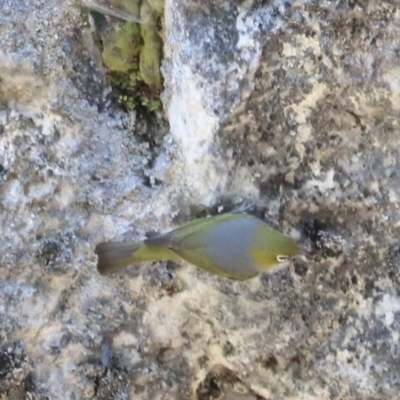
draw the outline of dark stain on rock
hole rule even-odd
[[[7,395],[8,391],[24,385],[24,381],[29,371],[29,367],[28,358],[25,351],[25,345],[19,341],[0,347],[0,395]]]
[[[227,400],[237,398],[244,398],[247,400],[267,400],[263,397],[262,397],[256,393],[232,371],[223,365],[218,364],[213,367],[204,380],[199,386],[196,391],[196,400]]]

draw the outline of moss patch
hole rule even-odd
[[[113,94],[119,105],[129,110],[134,109],[139,105],[143,106],[151,111],[161,108],[161,102],[159,98],[163,83],[160,67],[162,58],[162,40],[160,35],[161,19],[165,0],[149,0],[150,5],[144,2],[141,7],[151,7],[151,10],[140,10],[146,15],[150,15],[147,21],[141,24],[127,21],[122,21],[100,15],[93,12],[94,19],[96,24],[96,35],[101,48],[103,62],[107,69],[111,84],[113,88]],[[136,9],[135,15],[139,15]]]
[[[140,27],[138,24],[130,22],[124,22],[122,25],[111,31],[103,37],[103,46],[102,57],[105,65],[109,71],[116,72],[131,73],[130,71],[138,71],[138,61],[141,45],[141,32]]]

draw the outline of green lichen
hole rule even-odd
[[[141,104],[151,111],[154,111],[161,108],[161,101],[157,99],[151,99],[146,97],[142,97],[141,102]]]
[[[148,23],[141,25],[141,33],[143,40],[143,45],[140,52],[140,61],[139,68],[141,76],[146,84],[152,87],[158,88],[162,88],[162,79],[160,70],[162,43],[157,31],[157,19],[153,16]]]
[[[134,110],[137,106],[138,105],[136,99],[127,95],[120,95],[118,98],[118,104],[119,104],[129,110]]]
[[[121,4],[122,8],[126,10],[129,13],[134,16],[138,16],[140,15],[140,11],[139,2],[134,0],[121,0]]]
[[[131,110],[141,105],[152,111],[159,109],[161,105],[159,97],[163,84],[160,68],[162,56],[162,41],[159,33],[160,22],[164,6],[164,0],[149,0],[150,6],[147,2],[142,3],[140,15],[150,15],[146,22],[141,24],[125,21],[112,20],[112,26],[108,23],[97,24],[97,34],[100,38],[102,43],[102,54],[103,62],[108,70],[108,74],[119,104],[127,109]],[[132,10],[128,7],[138,7],[137,2],[130,0],[122,0],[123,6],[134,15],[139,15],[138,8]]]
[[[164,8],[164,0],[147,0],[151,7],[155,12],[155,13],[160,15],[163,14]]]
[[[124,22],[122,25],[103,38],[103,51],[102,53],[103,61],[108,70],[114,72],[129,72],[129,75],[138,70],[138,60],[141,44],[141,34],[140,27],[138,24],[130,22]]]

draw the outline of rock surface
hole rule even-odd
[[[276,0],[222,1],[167,0],[165,6],[164,90],[163,97],[166,121],[123,113],[113,106],[99,56],[79,7],[72,1],[0,0],[0,399],[18,399],[270,399],[395,399],[400,389],[399,339],[400,325],[400,215],[398,206],[400,193],[398,134],[400,113],[400,12],[395,1],[286,1]],[[232,208],[243,200],[249,200],[271,225],[309,242],[314,256],[294,260],[286,269],[242,283],[214,277],[191,266],[156,263],[132,267],[110,277],[98,277],[93,247],[100,241],[117,237],[141,237],[148,230],[164,230],[205,212]]]

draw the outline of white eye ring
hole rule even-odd
[[[289,258],[289,256],[285,255],[278,255],[276,258],[276,261],[277,259],[278,263],[282,263],[287,261]]]

